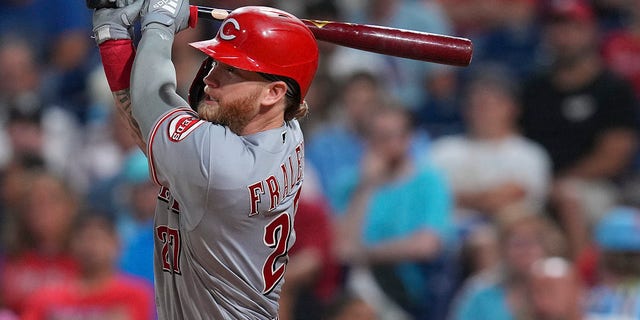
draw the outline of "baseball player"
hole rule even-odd
[[[160,185],[155,220],[155,285],[159,319],[276,319],[280,292],[287,261],[287,253],[295,240],[293,223],[303,177],[304,157],[303,136],[296,118],[307,113],[304,98],[317,68],[318,52],[314,36],[300,20],[288,13],[268,7],[244,7],[233,11],[223,22],[214,40],[190,44],[208,55],[192,85],[188,103],[175,93],[175,73],[170,56],[174,34],[196,23],[186,0],[139,0],[117,9],[99,9],[94,12],[94,34],[99,45],[105,70],[118,107],[130,120],[148,157],[152,179]],[[135,54],[130,36],[130,29],[139,12],[141,18],[142,37]]]

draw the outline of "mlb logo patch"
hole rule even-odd
[[[184,139],[200,125],[205,122],[198,118],[191,115],[183,115],[178,116],[171,120],[169,124],[168,135],[169,139],[173,142],[178,142]]]

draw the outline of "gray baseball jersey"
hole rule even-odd
[[[161,186],[155,220],[155,282],[159,319],[273,319],[277,317],[278,301],[289,251],[295,240],[293,221],[303,179],[304,153],[302,132],[297,121],[290,121],[279,128],[245,136],[238,136],[225,127],[201,120],[190,108],[171,109],[161,117],[149,133],[147,150],[153,179]]]

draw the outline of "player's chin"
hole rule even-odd
[[[217,117],[218,111],[220,107],[217,101],[205,99],[199,103],[197,111],[201,119],[202,119],[213,122]]]

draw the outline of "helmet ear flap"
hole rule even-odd
[[[211,57],[207,57],[202,63],[200,68],[196,74],[192,83],[189,89],[188,96],[188,102],[190,106],[193,110],[197,111],[198,105],[202,99],[204,95],[204,88],[205,86],[204,79],[210,71],[212,67],[213,63],[213,59]]]

